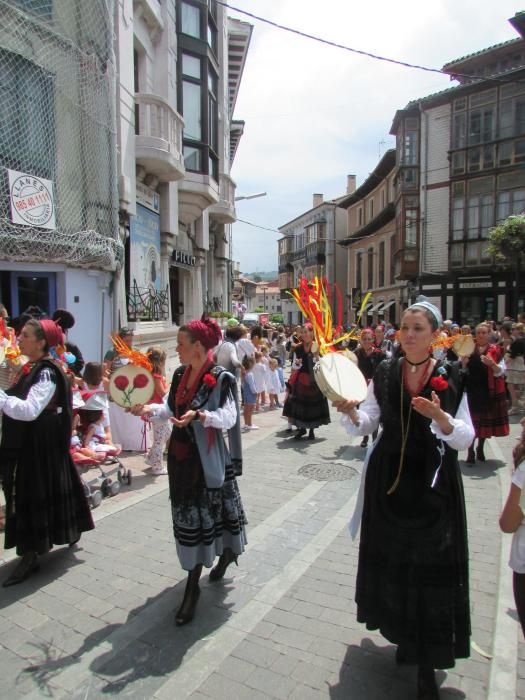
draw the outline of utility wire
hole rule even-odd
[[[264,230],[278,233],[282,234],[279,230],[262,226],[253,223],[240,219],[236,219],[236,222],[241,222],[247,225],[258,228]]]
[[[442,69],[429,67],[394,59],[351,47],[283,25],[263,17],[254,14],[245,10],[240,9],[220,0],[216,0],[219,5],[281,30],[327,45],[376,60],[390,63],[404,67],[445,75],[451,78],[451,74]],[[453,73],[453,76],[473,80],[477,82],[491,81],[501,83],[525,83],[525,80],[518,80],[510,78],[483,76],[477,76],[461,73]]]

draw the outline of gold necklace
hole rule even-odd
[[[403,464],[405,460],[405,452],[410,426],[410,419],[412,416],[412,399],[410,402],[410,407],[408,410],[408,418],[405,433],[405,417],[403,409],[403,398],[404,376],[404,371],[405,365],[402,366],[401,373],[401,390],[399,394],[400,399],[399,404],[399,409],[401,416],[401,451],[399,457],[399,466],[397,469],[397,475],[395,481],[386,493],[388,497],[396,490],[399,485],[399,481],[401,478],[401,473],[403,470]]]

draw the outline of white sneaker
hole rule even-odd
[[[151,470],[151,474],[154,476],[162,475],[166,475],[168,474],[168,470],[166,468],[163,468],[159,469],[153,469]]]
[[[247,426],[250,431],[254,430],[258,430],[259,428],[259,426],[253,425],[249,426]]]

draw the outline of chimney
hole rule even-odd
[[[322,204],[323,202],[323,194],[318,193],[314,193],[313,196],[313,206],[314,208]]]
[[[356,175],[351,174],[347,174],[347,182],[346,193],[349,194],[355,192],[356,188]]]

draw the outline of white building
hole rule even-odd
[[[167,347],[169,356],[173,357],[177,326],[201,315],[203,310],[229,310],[231,305],[230,226],[235,220],[235,185],[230,176],[230,169],[244,123],[231,121],[252,31],[252,25],[226,17],[224,6],[212,0],[122,0],[118,3],[116,24],[119,80],[117,105],[118,165],[121,228],[127,240],[125,272],[119,279],[119,323],[134,326],[139,347],[159,343]]]
[[[56,0],[43,3],[13,0],[0,3],[0,299],[15,318],[29,306],[37,306],[50,315],[58,307],[67,307],[78,320],[70,335],[88,359],[99,359],[106,344],[114,313],[112,275],[124,259],[124,249],[118,233],[118,207],[115,156],[116,150],[114,111],[113,14],[112,1],[88,0]]]
[[[288,324],[301,323],[302,314],[288,292],[296,286],[300,277],[311,279],[316,276],[326,277],[330,284],[337,283],[344,297],[347,288],[346,269],[346,256],[336,244],[346,236],[346,213],[338,206],[342,198],[325,202],[322,194],[314,194],[312,208],[280,227],[279,231],[283,236],[278,242],[279,266],[279,287],[281,292],[283,321]],[[347,175],[347,195],[355,190],[355,176]]]

